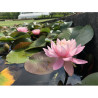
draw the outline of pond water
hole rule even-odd
[[[0,71],[2,71],[4,69],[8,67],[11,72],[11,73],[14,77],[16,81],[15,81],[13,85],[58,85],[58,82],[61,80],[64,84],[65,78],[65,76],[64,69],[62,68],[49,74],[43,75],[32,74],[28,72],[24,69],[24,64],[14,64],[8,65],[10,64],[5,64],[5,59],[2,59],[0,56]]]

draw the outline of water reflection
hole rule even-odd
[[[0,56],[0,71],[1,71],[6,68],[8,67],[11,73],[14,77],[16,81],[15,81],[13,85],[57,85],[60,80],[62,80],[64,83],[65,77],[65,73],[63,68],[62,68],[57,71],[55,71],[49,74],[44,75],[40,75],[32,74],[28,72],[24,69],[24,64],[5,64],[5,59],[2,59]]]

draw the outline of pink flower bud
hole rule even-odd
[[[36,30],[32,30],[32,33],[35,35],[39,35],[40,33],[40,29],[34,29]]]
[[[26,32],[24,33],[28,32],[28,31],[27,27],[19,27],[18,26],[17,31],[22,32]]]

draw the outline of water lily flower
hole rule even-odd
[[[85,46],[81,46],[81,45],[80,43],[77,47],[76,44],[77,44],[75,39],[68,40],[68,41],[65,39],[61,40],[61,42],[58,38],[56,44],[52,41],[51,42],[51,49],[48,45],[48,49],[43,48],[43,49],[45,52],[45,53],[48,57],[52,57],[56,58],[56,60],[54,64],[53,65],[53,70],[56,70],[62,67],[63,65],[66,72],[67,72],[69,76],[72,76],[74,73],[74,63],[77,64],[83,64],[87,63],[87,61],[74,58],[74,56],[78,54],[83,50]]]
[[[24,33],[28,32],[28,31],[27,27],[19,27],[18,26],[17,31],[22,32],[26,32]]]
[[[40,29],[34,29],[36,30],[32,30],[32,33],[35,35],[39,35],[40,33]]]

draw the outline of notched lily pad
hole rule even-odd
[[[55,59],[54,58],[50,58],[46,56],[44,52],[40,52],[38,53],[37,53],[33,55],[29,58],[30,59],[26,61],[24,66],[26,71],[30,72],[30,73],[42,75],[44,74],[48,74],[52,72],[53,72],[53,70],[52,66],[54,63]]]

